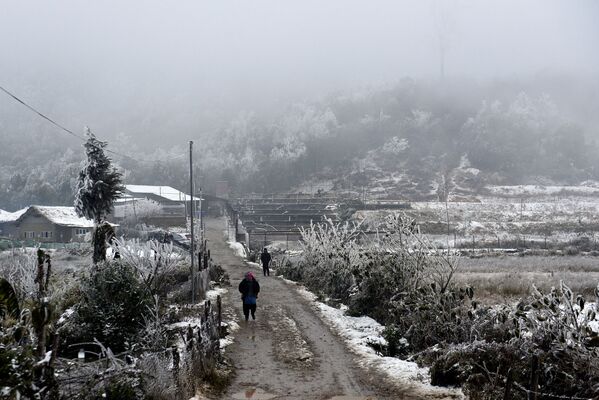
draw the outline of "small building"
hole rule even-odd
[[[25,208],[14,212],[10,212],[0,209],[0,237],[15,238],[15,221],[23,214],[28,210]]]
[[[57,243],[80,242],[84,241],[86,234],[92,231],[94,227],[94,221],[80,217],[77,215],[74,207],[56,206],[39,206],[35,205],[28,208],[15,220],[7,225],[8,237],[20,240],[32,240],[38,242],[52,242]]]
[[[194,200],[196,208],[200,200],[200,197],[192,197],[187,194],[169,186],[135,185],[125,185],[125,190],[121,198],[115,202],[112,216],[115,221],[122,221],[131,218],[142,221],[148,224],[165,227],[172,226],[185,226],[187,218],[189,205],[192,200]],[[144,204],[143,200],[149,200],[158,206],[150,212],[142,212],[145,205],[147,211],[148,203]]]

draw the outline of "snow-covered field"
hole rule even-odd
[[[527,236],[529,240],[545,240],[567,242],[583,235],[593,240],[599,233],[599,226],[596,222],[599,218],[599,197],[576,196],[553,200],[524,199],[516,201],[503,198],[489,197],[480,198],[478,202],[447,202],[447,209],[445,202],[413,202],[410,209],[404,211],[421,225],[422,233],[446,235],[448,221],[452,238],[470,240],[475,236],[477,240],[494,241],[498,239],[512,239],[516,237]],[[357,211],[354,216],[358,220],[363,221],[367,226],[374,227],[388,216],[399,212],[392,210],[383,210],[369,211]]]

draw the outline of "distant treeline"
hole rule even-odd
[[[248,112],[241,113],[224,127],[204,136],[201,142],[196,141],[196,177],[205,190],[213,191],[216,181],[227,180],[233,190],[267,192],[286,190],[314,176],[333,178],[341,171],[351,171],[366,160],[374,160],[384,172],[391,173],[395,170],[414,171],[415,179],[423,179],[457,167],[466,157],[472,167],[479,169],[490,179],[503,183],[521,183],[536,179],[572,184],[589,179],[599,179],[599,163],[597,140],[599,136],[599,98],[592,93],[598,93],[599,83],[560,77],[539,77],[523,81],[514,80],[481,84],[464,81],[433,83],[405,79],[394,85],[331,95],[316,102],[291,104],[286,111],[278,115],[265,115]],[[23,128],[14,129],[5,123],[0,126],[3,136],[10,138],[0,150],[0,208],[11,210],[30,204],[68,204],[72,202],[72,190],[83,155],[76,146],[69,147],[54,135],[17,135]],[[125,173],[125,180],[132,183],[169,185],[185,190],[187,186],[188,167],[182,140],[174,147],[171,138],[156,144],[153,152],[139,151],[139,141],[122,134],[108,145],[139,159],[155,162],[142,162],[114,157]],[[40,129],[38,123],[30,129]]]

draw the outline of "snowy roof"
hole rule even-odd
[[[94,227],[94,221],[80,217],[77,214],[74,207],[56,206],[32,206],[29,208],[37,211],[53,223],[59,225],[71,227],[86,228],[90,228]]]
[[[27,208],[25,208],[14,212],[10,212],[0,209],[0,223],[5,222],[10,222],[15,221],[23,214],[27,211]]]
[[[169,186],[162,186],[140,185],[125,185],[126,191],[133,195],[138,194],[153,194],[164,198],[171,201],[189,201],[191,197],[187,194]],[[193,200],[197,201],[201,198],[193,196]]]
[[[118,203],[126,203],[131,202],[136,200],[136,198],[128,194],[123,193],[113,202]]]

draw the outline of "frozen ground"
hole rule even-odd
[[[553,201],[538,201],[529,199],[515,202],[496,198],[481,198],[479,202],[447,202],[447,209],[445,202],[413,202],[410,209],[405,210],[406,214],[420,224],[422,233],[446,236],[448,221],[451,241],[468,242],[473,239],[491,243],[522,238],[539,242],[556,242],[563,243],[584,236],[594,240],[599,234],[599,227],[596,223],[599,218],[599,197],[569,197]],[[388,216],[400,212],[389,210],[379,210],[375,211],[359,211],[353,216],[370,227],[374,227],[381,223]]]

